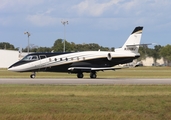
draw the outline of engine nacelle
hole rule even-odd
[[[110,62],[112,60],[112,56],[111,53],[109,53],[107,54],[107,58]]]

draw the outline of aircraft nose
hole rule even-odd
[[[15,63],[8,67],[9,72],[10,71],[19,72],[23,71],[23,65],[27,63],[28,62],[19,61]]]
[[[17,71],[17,69],[20,64],[19,63],[21,62],[17,62],[8,67],[8,70],[11,71]]]
[[[8,70],[13,67],[12,66],[12,65],[8,67]]]
[[[18,71],[18,67],[17,67],[16,63],[8,67],[8,70],[11,71]]]
[[[16,66],[10,66],[8,69],[9,71],[20,72],[20,68]]]
[[[12,64],[9,68],[8,66],[8,70],[10,71],[13,71],[13,66]]]

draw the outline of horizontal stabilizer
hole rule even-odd
[[[144,47],[145,46],[152,45],[152,43],[147,43],[149,44],[139,44],[127,45],[125,46],[130,47],[139,46]]]

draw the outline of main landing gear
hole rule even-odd
[[[90,78],[96,78],[97,77],[96,72],[91,72],[90,74]]]
[[[77,73],[77,78],[83,78],[84,76],[82,72],[81,73]]]
[[[29,77],[34,79],[36,77],[36,73],[34,72],[30,75],[31,76]]]
[[[90,78],[96,78],[97,76],[95,71],[91,72],[90,73]],[[83,78],[84,76],[85,75],[81,72],[79,73],[77,73],[77,78]]]

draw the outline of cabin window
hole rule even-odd
[[[62,61],[62,58],[60,58],[60,61]]]
[[[56,61],[57,61],[57,58],[53,59]]]

